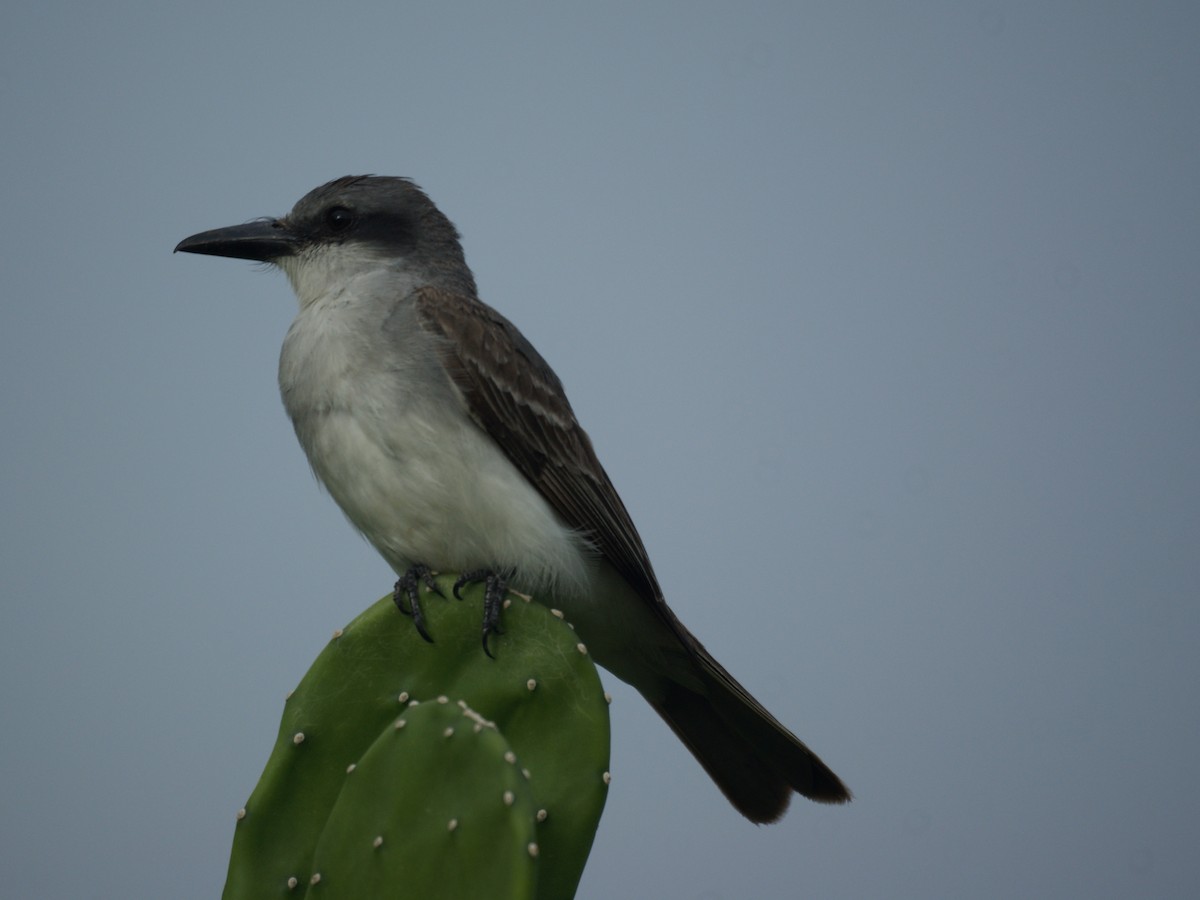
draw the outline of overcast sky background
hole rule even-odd
[[[0,20],[0,106],[5,212],[0,218],[0,586],[0,868],[5,898],[211,898],[220,895],[236,811],[254,786],[275,734],[284,699],[332,632],[389,589],[393,575],[315,485],[276,395],[277,350],[296,307],[285,278],[243,262],[170,254],[187,234],[286,211],[307,190],[340,174],[413,176],[459,227],[484,299],[512,318],[555,368],[641,531],[672,605],[722,662],[847,780],[858,799],[845,809],[795,802],[783,823],[758,829],[741,819],[637,694],[612,679],[615,777],[580,898],[1196,897],[1200,738],[1200,10],[1196,3],[292,3],[9,3]]]

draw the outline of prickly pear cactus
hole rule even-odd
[[[314,855],[313,870],[322,878],[309,894],[361,898],[389,897],[404,889],[407,896],[484,897],[536,897],[536,808],[530,784],[517,767],[515,755],[502,735],[477,715],[454,704],[433,702],[411,707],[374,741],[347,780],[326,822]]]
[[[424,641],[386,596],[335,635],[287,702],[274,751],[237,824],[223,900],[272,897],[353,898],[423,897],[568,898],[574,895],[607,794],[609,747],[608,709],[595,667],[575,633],[551,609],[512,596],[500,620],[505,633],[490,637],[491,659],[481,649],[482,587],[464,588],[462,602],[421,590],[421,603],[434,644]],[[451,597],[452,576],[438,579],[445,597]]]

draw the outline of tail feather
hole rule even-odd
[[[764,824],[777,820],[785,812],[793,791],[820,803],[845,803],[852,797],[840,779],[803,743],[756,701],[697,641],[693,648],[700,670],[703,694],[677,683],[671,683],[649,702],[698,760],[732,804],[751,821]]]

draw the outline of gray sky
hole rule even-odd
[[[368,172],[413,176],[459,226],[484,299],[510,316],[556,368],[639,527],[673,606],[718,657],[847,780],[858,800],[833,810],[797,800],[782,824],[758,829],[741,820],[641,699],[612,678],[615,778],[580,898],[1195,896],[1200,732],[1200,123],[1200,7],[1184,3],[317,4],[10,3],[0,26],[0,106],[6,214],[0,218],[5,297],[0,313],[0,609],[0,859],[5,897],[215,898],[223,883],[235,812],[254,785],[276,731],[282,702],[331,632],[389,589],[392,575],[315,485],[278,400],[274,365],[295,304],[283,276],[231,261],[170,254],[192,232],[286,211],[303,192],[335,176]]]

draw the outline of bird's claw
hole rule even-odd
[[[462,574],[455,582],[452,592],[457,599],[461,600],[460,588],[469,583],[484,582],[484,616],[482,628],[482,644],[485,654],[490,658],[494,658],[488,646],[488,639],[491,634],[502,634],[503,630],[499,627],[499,617],[508,588],[508,581],[514,575],[514,570],[499,572],[489,569],[476,569]]]
[[[445,597],[434,579],[432,569],[422,564],[414,564],[397,581],[394,586],[393,599],[397,608],[403,615],[410,616],[418,633],[427,642],[434,643],[425,626],[423,614],[418,600],[419,586],[423,583],[428,590],[440,596]],[[405,609],[402,598],[407,598],[409,608]],[[457,596],[457,582],[454,590]]]

